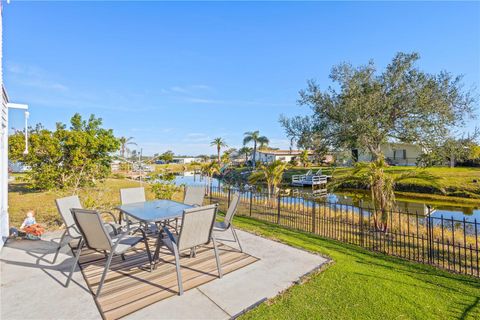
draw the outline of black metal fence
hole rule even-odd
[[[249,216],[261,220],[343,242],[360,246],[370,250],[422,263],[428,264],[457,273],[480,277],[479,256],[479,230],[480,226],[476,219],[472,221],[464,219],[456,220],[452,218],[434,217],[427,212],[418,213],[390,211],[381,221],[387,226],[385,230],[380,230],[371,209],[319,200],[293,196],[270,196],[266,193],[245,191],[240,191],[232,187],[210,187],[208,191],[208,198],[211,203],[220,203],[220,210],[226,210],[233,192],[239,192],[241,200],[238,208],[237,215]]]

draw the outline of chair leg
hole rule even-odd
[[[175,259],[176,268],[178,287],[179,291],[179,295],[183,295],[183,285],[182,280],[181,269],[180,265],[178,248],[174,244],[173,248]]]
[[[67,232],[67,230],[65,230],[62,235],[60,241],[56,250],[56,252],[54,258],[52,262],[52,264],[55,263],[58,256],[59,252],[63,245],[63,242],[66,236]]]
[[[190,258],[195,258],[196,256],[196,247],[192,247],[190,250]]]
[[[223,274],[222,272],[220,260],[218,252],[218,250],[215,238],[213,237],[212,236],[212,240],[214,248],[215,255],[216,261],[219,277],[220,278],[222,278]]]
[[[235,240],[238,244],[240,251],[241,252],[243,253],[243,250],[239,239],[233,226],[232,224],[230,227],[231,229]]]
[[[102,275],[97,291],[96,295],[97,299],[99,296],[103,285],[108,271],[114,254],[114,252],[110,252],[110,253],[108,256],[107,261],[105,265],[105,268]]]
[[[66,287],[68,287],[74,272],[79,260],[83,246],[83,239],[79,241],[79,246],[76,253],[75,260],[73,264],[69,275],[66,283]]]

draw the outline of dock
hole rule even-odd
[[[297,175],[293,175],[292,178],[291,185],[294,186],[300,187],[311,186],[311,187],[316,186],[326,185],[329,177],[327,175],[323,175],[321,169],[316,172],[317,173],[312,173],[312,170],[310,170],[305,174]]]

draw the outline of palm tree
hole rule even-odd
[[[248,157],[252,152],[253,149],[249,147],[245,146],[243,147],[238,150],[238,154],[241,155],[245,155],[246,159],[246,161],[248,161]]]
[[[364,185],[368,188],[373,206],[372,210],[372,214],[376,230],[386,232],[388,228],[389,213],[394,209],[396,201],[394,192],[396,184],[404,180],[410,179],[421,180],[428,182],[444,193],[444,189],[436,182],[438,178],[423,170],[413,170],[401,173],[390,173],[386,172],[388,165],[382,156],[376,160],[370,163],[362,162],[356,163],[353,172],[349,175],[334,181],[330,186],[334,189],[339,187],[344,184]]]
[[[259,143],[258,149],[261,150],[268,149],[268,147],[269,141],[267,140],[260,140]]]
[[[228,165],[231,161],[231,153],[230,151],[226,151],[222,154],[221,158],[221,162],[226,165]]]
[[[128,152],[129,152],[128,145],[137,145],[136,143],[132,141],[135,138],[131,137],[125,137],[121,136],[123,137],[118,138],[118,140],[120,143],[120,154],[122,158],[125,158],[125,153]]]
[[[269,142],[268,138],[264,136],[260,136],[258,129],[257,131],[250,132],[246,132],[244,133],[244,137],[243,144],[245,145],[253,141],[254,145],[253,150],[253,160],[252,158],[253,163],[253,167],[255,167],[256,163],[256,158],[257,144],[260,144],[260,146],[264,146],[268,144]]]
[[[220,165],[221,161],[221,157],[220,154],[222,146],[223,147],[228,147],[228,146],[223,138],[219,137],[217,137],[212,141],[210,145],[212,146],[216,146],[217,150],[217,156],[218,162]]]
[[[208,186],[207,190],[210,190],[211,188],[211,181],[213,176],[220,173],[220,168],[218,163],[216,162],[209,162],[211,163],[206,163],[202,165],[201,170],[202,174],[207,176]]]
[[[250,184],[254,184],[260,181],[265,181],[267,185],[268,198],[271,198],[272,195],[276,194],[279,185],[282,181],[283,175],[285,171],[290,167],[290,165],[279,160],[274,161],[265,165],[264,164],[260,165],[257,171],[250,175],[249,180]]]
[[[306,167],[310,164],[309,157],[309,155],[308,150],[304,150],[300,153],[299,158],[299,159],[303,166]]]

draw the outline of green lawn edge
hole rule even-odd
[[[293,286],[283,293],[241,316],[241,319],[480,319],[480,279],[454,274],[426,265],[409,262],[401,259],[372,252],[356,246],[345,244],[306,233],[292,230],[246,217],[235,217],[235,226],[252,233],[330,258],[332,262],[318,271],[306,276],[305,281]]]

